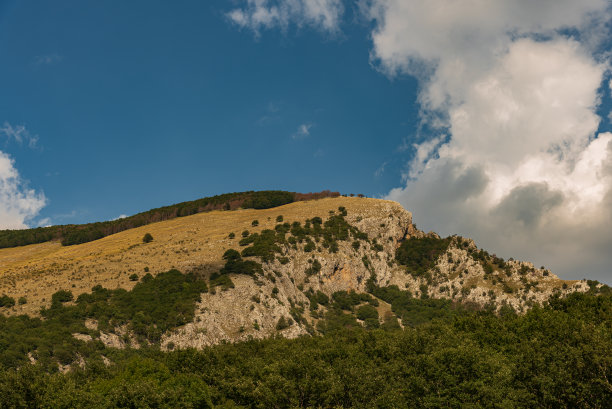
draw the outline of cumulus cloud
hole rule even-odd
[[[19,229],[28,227],[26,222],[36,216],[46,203],[46,199],[43,193],[29,188],[22,179],[14,165],[14,160],[7,154],[0,151],[0,229]]]
[[[295,139],[294,140],[307,138],[310,134],[310,129],[311,129],[313,125],[308,123],[306,124],[301,124],[298,128],[296,132],[292,134],[292,139]]]
[[[422,121],[437,134],[413,147],[413,156],[402,187],[392,190],[388,196],[413,211],[419,226],[446,234],[456,233],[475,238],[481,245],[505,257],[513,256],[544,264],[567,278],[587,276],[612,282],[612,166],[612,133],[596,134],[601,120],[597,113],[601,98],[598,92],[607,79],[609,63],[598,51],[610,18],[610,6],[607,0],[495,0],[445,0],[435,1],[374,0],[368,2],[367,14],[374,22],[371,57],[378,68],[390,76],[406,74],[415,76],[422,82],[419,100],[422,110]]]
[[[339,27],[339,23],[344,10],[342,0],[246,0],[244,5],[228,12],[227,17],[235,24],[241,27],[250,29],[257,33],[264,29],[276,28],[287,29],[292,23],[298,27],[309,26],[328,32],[336,32]]]

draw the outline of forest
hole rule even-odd
[[[43,312],[44,319],[5,317],[0,318],[0,408],[120,407],[165,408],[243,407],[248,408],[290,407],[563,407],[606,408],[612,398],[612,295],[608,287],[562,298],[556,297],[520,316],[510,308],[496,314],[492,309],[467,308],[441,300],[413,298],[409,292],[390,287],[372,288],[374,294],[334,293],[332,297],[311,293],[321,317],[315,334],[291,340],[279,338],[222,344],[201,350],[160,350],[159,331],[190,321],[198,294],[208,288],[204,281],[175,271],[144,277],[132,291],[102,289],[98,286],[71,305],[67,291],[55,296],[51,307]],[[142,349],[109,349],[98,341],[85,342],[71,337],[73,331],[87,331],[82,322],[87,317],[96,317],[103,328],[128,323],[145,345]],[[387,300],[402,323],[402,329],[394,316],[383,318],[381,326],[375,314],[377,299]],[[77,362],[80,358],[84,364],[60,374],[57,363]],[[27,352],[34,350],[38,363],[30,364]],[[284,325],[294,325],[300,318],[298,313]],[[228,260],[236,260],[236,254],[228,254]]]

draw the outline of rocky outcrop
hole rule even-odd
[[[338,251],[333,254],[316,242],[314,251],[306,251],[304,243],[282,247],[282,253],[271,262],[262,263],[263,275],[252,277],[244,275],[231,275],[235,287],[201,295],[193,322],[164,335],[161,346],[167,349],[192,347],[200,348],[226,341],[231,342],[279,335],[290,338],[313,333],[319,316],[310,315],[308,293],[320,291],[329,296],[338,291],[366,292],[369,279],[379,286],[395,285],[400,289],[409,291],[416,297],[444,298],[498,308],[508,305],[520,312],[546,300],[554,293],[564,294],[574,291],[587,291],[588,285],[584,282],[564,282],[546,269],[537,269],[530,263],[512,260],[504,261],[479,250],[473,240],[453,236],[445,252],[439,256],[434,267],[424,275],[416,276],[395,260],[395,252],[402,242],[411,238],[438,237],[435,233],[425,233],[415,228],[411,214],[395,202],[369,200],[368,206],[347,206],[348,212],[345,219],[350,225],[367,234],[367,239],[338,240]],[[281,319],[291,322],[285,329],[278,325]],[[320,265],[313,274],[312,265]],[[323,219],[329,215],[320,214]]]

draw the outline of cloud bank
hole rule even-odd
[[[610,4],[604,0],[492,0],[437,1],[375,0],[367,2],[366,14],[374,23],[371,57],[377,68],[389,75],[413,75],[421,81],[419,100],[423,124],[431,131],[426,141],[413,147],[414,158],[404,174],[405,184],[389,193],[389,198],[400,202],[413,212],[420,226],[446,234],[456,233],[475,238],[480,245],[506,257],[512,256],[531,260],[551,268],[565,278],[594,277],[608,282],[612,281],[612,152],[612,133],[597,133],[601,118],[596,114],[601,102],[600,90],[608,76],[609,62],[600,51],[603,41],[609,40],[606,24],[610,19]]]
[[[227,17],[238,26],[249,29],[258,34],[263,29],[280,28],[285,30],[292,24],[298,27],[309,26],[332,33],[337,31],[344,8],[341,0],[247,0],[241,2],[246,4],[228,12]]]
[[[46,205],[46,199],[43,193],[29,188],[22,179],[14,165],[14,160],[6,153],[0,151],[0,229],[19,229],[28,227],[26,223],[38,214],[38,212]]]

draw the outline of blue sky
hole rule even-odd
[[[393,199],[412,212],[417,226],[444,234],[462,234],[502,257],[526,259],[548,267],[564,278],[594,277],[612,284],[612,116],[611,91],[612,9],[609,0],[348,0],[78,1],[0,0],[0,226],[7,228],[106,220],[164,205],[232,191],[272,189],[306,192],[326,189]]]
[[[327,189],[381,196],[398,184],[404,153],[397,151],[404,139],[413,137],[417,125],[416,80],[410,79],[391,81],[370,66],[367,25],[355,24],[334,35],[309,28],[269,31],[257,38],[250,31],[237,29],[225,15],[232,5],[226,1],[187,1],[176,3],[144,1],[113,1],[97,2],[80,0],[52,2],[8,1],[0,12],[0,121],[23,126],[39,138],[37,150],[11,142],[3,147],[15,160],[16,167],[32,188],[43,191],[48,203],[31,223],[47,218],[58,224],[105,220],[159,206],[231,191],[277,189],[305,192]]]

